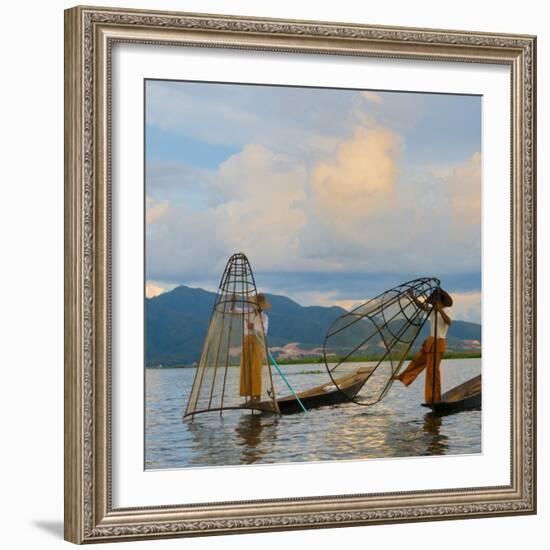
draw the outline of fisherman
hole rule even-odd
[[[442,356],[446,349],[446,337],[448,329],[451,324],[451,318],[445,309],[453,306],[453,301],[450,295],[439,286],[424,302],[420,301],[410,289],[408,293],[409,298],[420,308],[426,311],[430,311],[428,318],[430,326],[430,333],[415,356],[404,371],[392,379],[400,381],[408,387],[425,368],[426,370],[424,397],[426,404],[441,402],[440,364]]]
[[[260,293],[255,297],[251,298],[247,308],[235,308],[235,296],[232,310],[244,314],[244,328],[243,347],[240,365],[240,375],[239,394],[248,398],[247,400],[254,402],[260,401],[262,392],[262,370],[264,359],[266,355],[265,337],[267,333],[269,320],[265,310],[271,309],[271,304],[265,295]]]

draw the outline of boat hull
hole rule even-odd
[[[346,388],[346,394],[338,388],[309,396],[299,397],[306,410],[333,405],[351,401],[347,396],[353,397],[359,390],[362,386],[364,382],[359,382]],[[297,399],[284,398],[278,401],[280,413],[285,415],[304,412]]]
[[[482,405],[481,376],[480,374],[443,394],[440,402],[432,403],[422,403],[422,406],[430,408],[435,412],[444,414],[469,410],[480,410]]]
[[[352,401],[353,399],[361,389],[372,372],[373,367],[361,367],[355,372],[336,380],[337,385],[331,382],[315,387],[309,390],[297,393],[299,398],[306,410],[348,402]],[[276,400],[281,414],[291,414],[303,412],[299,402],[294,396],[288,396]]]

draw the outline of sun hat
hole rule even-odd
[[[453,304],[453,300],[449,293],[442,288],[438,287],[433,292],[428,299],[428,302],[432,304],[434,300],[442,301],[443,307],[451,307]]]
[[[256,298],[256,302],[262,311],[263,310],[267,310],[271,308],[272,307],[270,302],[265,294],[259,293]]]

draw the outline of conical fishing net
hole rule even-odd
[[[253,274],[248,260],[244,254],[238,252],[229,259],[223,274],[214,305],[200,360],[184,416],[210,411],[222,411],[228,409],[251,409],[278,412],[278,408],[267,353],[264,326],[266,319],[259,306],[258,295]]]
[[[324,346],[324,359],[329,374],[334,384],[349,400],[359,404],[371,405],[380,401],[391,387],[393,376],[397,375],[408,355],[430,312],[430,307],[422,307],[439,285],[439,280],[434,278],[419,278],[400,285],[387,291],[359,306],[335,320],[326,334]]]

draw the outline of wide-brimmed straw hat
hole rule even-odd
[[[270,302],[265,294],[259,293],[256,297],[256,302],[261,310],[267,310],[271,308],[272,307]]]
[[[453,300],[449,293],[447,293],[443,288],[439,287],[429,296],[428,300],[431,304],[436,300],[441,301],[444,307],[451,307],[453,304]]]

